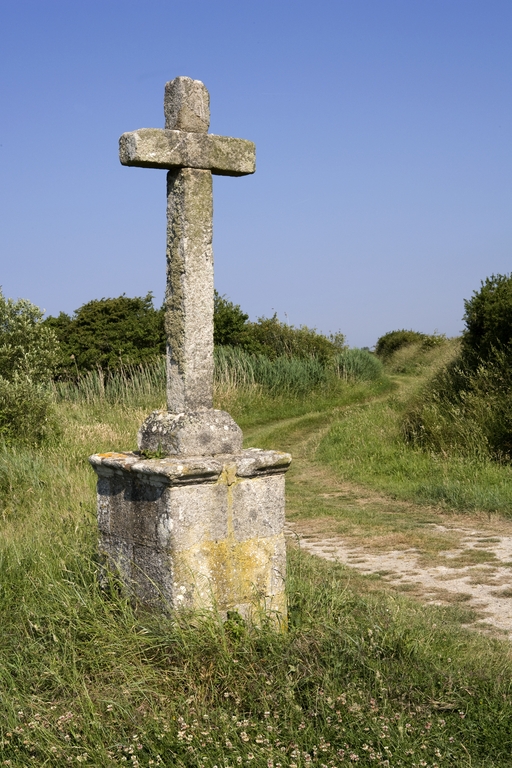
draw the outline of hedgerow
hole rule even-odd
[[[48,387],[58,359],[59,347],[54,331],[42,322],[43,312],[28,300],[24,299],[15,300],[5,298],[0,289],[0,437],[6,442],[21,441],[38,442],[50,433],[52,425],[52,399]]]

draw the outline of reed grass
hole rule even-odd
[[[112,372],[100,368],[83,373],[72,379],[53,382],[52,391],[57,402],[68,402],[93,404],[99,402],[133,404],[141,404],[149,398],[160,397],[165,397],[166,371],[165,357],[143,365],[124,366],[120,369]]]
[[[300,398],[316,390],[336,387],[339,379],[354,381],[374,380],[383,376],[382,366],[379,360],[364,350],[353,349],[344,351],[333,364],[323,362],[315,357],[292,357],[284,355],[273,359],[261,354],[250,354],[240,349],[227,346],[217,346],[214,352],[214,385],[219,391],[259,389],[267,394]],[[133,366],[125,366],[113,372],[99,368],[79,375],[74,379],[54,382],[52,386],[54,398],[58,401],[93,403],[97,401],[105,401],[111,403],[135,403],[165,393],[166,371],[165,357],[149,363]]]
[[[38,449],[26,445],[3,447],[0,453],[0,764],[15,767],[83,764],[103,768],[119,765],[230,768],[241,765],[262,768],[335,768],[357,764],[371,766],[503,766],[510,760],[512,737],[512,658],[509,644],[468,633],[460,626],[468,617],[463,608],[425,608],[404,597],[393,596],[373,580],[359,577],[344,567],[311,558],[296,549],[290,550],[288,583],[290,631],[278,633],[270,625],[255,629],[234,618],[224,623],[214,614],[177,615],[172,619],[153,614],[128,601],[114,578],[106,587],[98,582],[96,554],[95,477],[85,458],[92,452],[130,447],[147,406],[156,407],[163,394],[157,383],[140,382],[131,391],[125,383],[100,390],[95,382],[67,399],[63,388],[55,397],[61,432]],[[324,392],[324,421],[341,402],[352,403],[350,414],[358,413],[355,402],[369,398],[381,385],[337,383],[332,399]],[[308,406],[308,398],[287,398],[298,411]],[[266,399],[284,409],[280,394]],[[241,395],[263,384],[240,386]],[[274,412],[274,425],[282,411]]]
[[[384,367],[381,360],[375,355],[366,350],[357,348],[350,348],[342,351],[336,361],[337,372],[340,377],[347,381],[374,381],[384,376]]]

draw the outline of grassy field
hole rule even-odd
[[[392,396],[341,413],[339,418],[335,420],[319,447],[318,457],[335,468],[341,477],[377,489],[397,498],[464,511],[482,511],[512,516],[512,465],[495,462],[484,456],[441,452],[437,453],[410,447],[403,439],[403,417],[410,401],[434,371],[455,353],[457,343],[453,344],[420,353],[414,347],[401,350],[389,364],[389,373],[397,388]]]
[[[164,399],[160,376],[142,372],[138,386],[89,381],[79,392],[61,389],[55,396],[61,433],[40,449],[5,447],[0,453],[1,526],[0,566],[0,764],[12,766],[86,764],[95,766],[134,765],[283,768],[361,765],[411,766],[504,766],[512,764],[512,657],[509,643],[466,631],[467,609],[426,607],[391,591],[377,579],[359,577],[345,567],[322,562],[290,547],[288,584],[290,629],[279,635],[271,626],[254,629],[234,619],[223,624],[216,615],[180,615],[172,622],[128,602],[113,577],[107,589],[97,582],[95,503],[95,477],[86,460],[92,452],[134,448],[136,429],[150,409],[161,406]],[[400,442],[396,414],[434,361],[429,360],[410,372],[370,383],[326,382],[305,393],[282,391],[282,383],[272,392],[261,383],[217,380],[216,405],[230,410],[245,430],[248,444],[302,451],[314,465],[399,496],[428,499],[417,490],[438,458],[409,452]],[[482,471],[502,476],[502,493],[492,507],[507,515],[508,468],[485,466]],[[302,510],[297,475],[290,474],[291,510],[314,516],[315,498]],[[460,458],[460,485],[475,472]],[[459,506],[466,503],[444,494],[443,504]],[[418,467],[411,483],[407,462]],[[442,476],[451,479],[450,459]],[[477,480],[483,489],[491,474]]]

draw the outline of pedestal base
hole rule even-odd
[[[276,612],[282,620],[286,621],[286,602],[284,588],[286,561],[284,532],[284,475],[291,461],[290,454],[249,448],[233,455],[168,457],[161,459],[144,459],[135,453],[111,453],[95,455],[89,458],[98,476],[98,520],[101,548],[129,591],[144,603],[169,611],[179,608],[197,609],[236,610],[245,618],[256,620],[259,612]]]
[[[215,456],[219,454],[238,454],[242,449],[243,434],[240,428],[227,412],[207,408],[196,411],[177,414],[173,414],[164,410],[152,412],[143,423],[138,433],[138,450],[167,455]]]

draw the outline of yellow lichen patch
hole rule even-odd
[[[284,589],[277,595],[272,595],[271,570],[271,563],[283,540],[282,534],[272,537],[251,539],[241,542],[235,542],[232,537],[219,541],[203,541],[188,549],[174,553],[174,576],[178,594],[180,594],[180,585],[193,585],[193,592],[187,589],[188,607],[195,608],[205,608],[214,605],[221,611],[237,609],[243,605],[253,605],[256,610],[262,607],[285,613]]]

